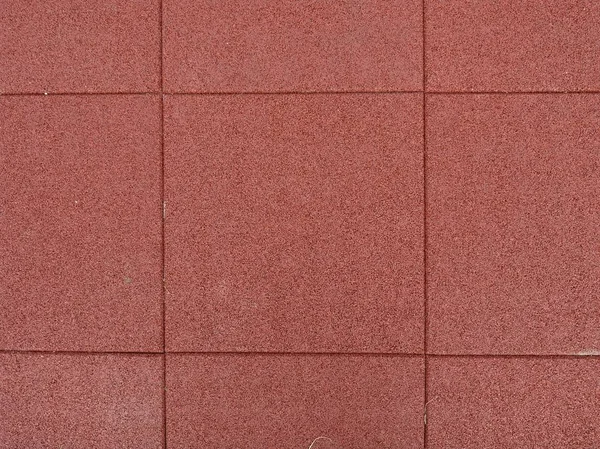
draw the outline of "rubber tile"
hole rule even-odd
[[[428,91],[600,91],[600,2],[593,0],[503,0],[499,1],[477,0],[448,0],[444,1],[426,0],[425,13],[426,55],[426,83]]]
[[[600,406],[600,385],[598,375],[600,364],[599,358],[545,358],[430,358],[428,364],[428,385],[429,401],[427,408],[428,448],[433,449],[501,449],[509,448],[584,449],[600,446],[600,420],[597,413]]]
[[[493,95],[434,95],[427,99],[428,290],[429,348],[433,353],[570,354],[599,353],[600,346],[600,151],[600,95],[559,94]]]
[[[411,357],[317,355],[168,355],[167,363],[167,444],[170,449],[195,448],[288,447],[307,448],[314,442],[313,449],[355,449],[371,447],[419,449],[423,448],[423,384],[424,366],[422,358]]]
[[[423,344],[423,307],[422,98],[420,94],[364,95],[359,94],[309,95],[172,96],[165,99],[166,269],[167,349],[182,351],[420,352]]]
[[[160,27],[159,0],[3,0],[0,12],[0,93],[81,92],[133,92],[158,91],[160,84]]]
[[[413,91],[422,89],[422,5],[420,0],[372,0],[368,2],[345,0],[336,2],[248,0],[227,0],[216,2],[209,0],[164,0],[164,83],[168,92],[246,92],[351,91]]]
[[[163,448],[162,360],[160,356],[87,355],[77,354],[5,354],[0,355],[0,446],[5,449],[80,448]]]
[[[0,184],[0,326],[0,349],[45,350],[139,351],[162,351],[161,220],[160,187],[161,182],[160,115],[159,98],[151,96],[13,96],[0,98],[0,164],[3,168]]]

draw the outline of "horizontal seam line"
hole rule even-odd
[[[58,351],[46,350],[0,350],[0,354],[29,354],[52,355],[130,355],[153,356],[160,356],[164,354],[183,355],[218,355],[261,356],[336,356],[395,357],[416,358],[420,357],[457,358],[562,358],[600,358],[600,354],[456,354],[416,353],[364,352],[287,352],[249,351],[245,352],[233,351],[169,351],[163,352],[123,351],[66,351],[62,350]]]
[[[582,95],[589,94],[593,95],[600,94],[600,91],[424,91],[420,90],[414,91],[306,91],[305,92],[299,91],[230,92],[122,92],[46,92],[0,93],[0,97],[40,96],[44,97],[55,96],[103,96],[126,95],[151,95],[182,96],[233,96],[238,95],[242,96],[261,95],[373,95],[398,94],[416,94],[437,95],[562,95]]]
[[[25,92],[21,93],[0,93],[0,97],[7,97],[30,96],[40,96],[44,97],[57,96],[101,96],[124,95],[160,95],[160,92]]]
[[[442,95],[512,95],[525,95],[548,94],[575,94],[579,95],[584,94],[599,94],[600,91],[426,91],[425,94]]]

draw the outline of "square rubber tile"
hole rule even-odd
[[[357,449],[381,447],[393,449],[423,449],[423,404],[424,366],[422,358],[412,357],[322,355],[222,355],[168,355],[167,363],[167,446],[173,449],[282,447],[322,449]]]
[[[161,178],[160,107],[158,96],[62,96],[12,96],[0,98],[0,164],[3,168],[0,184],[0,312],[0,349],[107,351],[162,351],[162,315],[161,214],[160,191]]]
[[[159,449],[163,447],[163,403],[162,399],[163,365],[161,356],[86,355],[78,354],[13,354],[5,353],[0,355],[0,445],[3,449],[83,448],[105,449],[120,448]]]
[[[81,92],[134,92],[157,91],[160,86],[160,25],[159,0],[2,0],[0,10],[0,93]]]
[[[387,0],[322,2],[287,0],[226,0],[217,2],[210,0],[164,0],[164,75],[165,89],[169,92],[264,92],[347,91],[413,91],[422,89],[422,0]]]
[[[313,94],[287,95],[172,96],[166,98],[165,123],[166,255],[167,349],[181,351],[421,352],[423,340],[423,305],[422,98],[420,94]]]
[[[428,402],[427,409],[428,449],[503,449],[507,448],[584,449],[600,447],[600,420],[598,413],[600,406],[600,359],[596,358],[430,358],[428,364]]]
[[[484,0],[427,0],[425,8],[426,56],[426,70],[427,90],[433,91],[600,91],[600,3],[596,0],[509,0],[494,1]]]
[[[599,353],[600,346],[600,95],[582,94],[541,94],[511,95],[494,94],[490,95],[431,95],[427,102],[428,293],[429,347],[433,353],[526,354],[576,354]]]

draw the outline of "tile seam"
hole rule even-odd
[[[427,237],[427,128],[426,111],[427,89],[426,45],[426,0],[422,0],[422,104],[423,160],[423,355],[424,353],[423,367],[423,448],[428,449],[428,437],[427,406],[429,400],[428,381],[428,296],[427,273],[428,262],[427,257],[428,246]]]
[[[161,165],[160,174],[161,178],[160,201],[161,233],[161,285],[162,315],[162,401],[163,422],[162,423],[162,444],[164,449],[167,449],[167,412],[166,395],[167,387],[166,383],[167,375],[166,371],[167,367],[166,334],[166,301],[165,236],[166,206],[165,197],[165,162],[164,139],[164,53],[163,49],[164,43],[163,15],[164,5],[164,0],[159,0],[159,27],[160,43],[159,58],[160,80],[160,123],[161,155]]]
[[[422,353],[412,353],[358,352],[320,352],[308,351],[298,352],[264,351],[180,351],[168,351],[167,354],[172,355],[226,355],[253,356],[339,356],[353,356],[358,357],[362,356],[369,357],[387,357],[410,358],[424,357]]]
[[[360,95],[413,94],[422,94],[425,90],[408,90],[404,91],[400,90],[393,91],[253,91],[231,92],[164,92],[163,95],[176,96],[213,96],[224,95],[231,96],[238,95],[242,96],[249,95],[323,95]],[[600,94],[600,90],[595,90],[591,91],[427,91],[427,95],[571,95]]]
[[[4,97],[49,96],[86,96],[149,95],[174,96],[231,96],[238,95],[242,96],[261,95],[390,95],[413,94],[422,94],[424,90],[408,90],[406,91],[291,91],[274,91],[270,92],[266,91],[249,92],[171,92],[155,91],[133,92],[80,92],[76,91],[68,92],[33,92],[11,93],[0,93],[0,98]],[[427,95],[515,95],[596,95],[600,94],[600,90],[592,91],[427,91]]]
[[[45,97],[58,96],[116,96],[127,95],[131,96],[136,95],[157,95],[161,93],[160,91],[135,91],[127,92],[129,91],[119,92],[89,92],[73,91],[71,92],[32,92],[10,93],[0,93],[0,97],[20,97],[35,96],[33,97],[41,96]]]
[[[596,90],[584,91],[512,91],[502,91],[484,90],[482,91],[427,91],[427,94],[432,95],[571,95],[600,94],[600,91]]]
[[[422,93],[422,90],[398,90],[376,91],[295,91],[292,90],[288,91],[242,91],[238,92],[232,91],[217,92],[219,91],[201,92],[164,92],[165,95],[180,96],[184,96],[188,95],[193,96],[217,96],[221,95],[230,96],[238,95],[242,96],[259,95],[330,95],[375,95],[398,94],[418,94]]]
[[[0,354],[47,355],[102,355],[125,356],[153,356],[174,355],[221,356],[236,355],[249,357],[256,356],[299,356],[342,357],[346,356],[357,357],[363,356],[368,357],[411,358],[424,358],[424,353],[400,353],[378,352],[302,352],[248,351],[244,352],[234,351],[168,351],[164,352],[124,351],[77,351],[61,350],[57,351],[49,350],[28,350],[0,349]],[[489,353],[483,354],[455,353],[456,354],[428,353],[427,358],[465,358],[482,359],[486,358],[519,359],[600,359],[600,354],[493,354]]]

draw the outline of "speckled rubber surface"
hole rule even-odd
[[[600,255],[600,2],[589,0],[345,0],[332,2],[308,0],[0,0],[0,449],[238,449],[242,448],[353,449],[589,449],[599,447]]]

